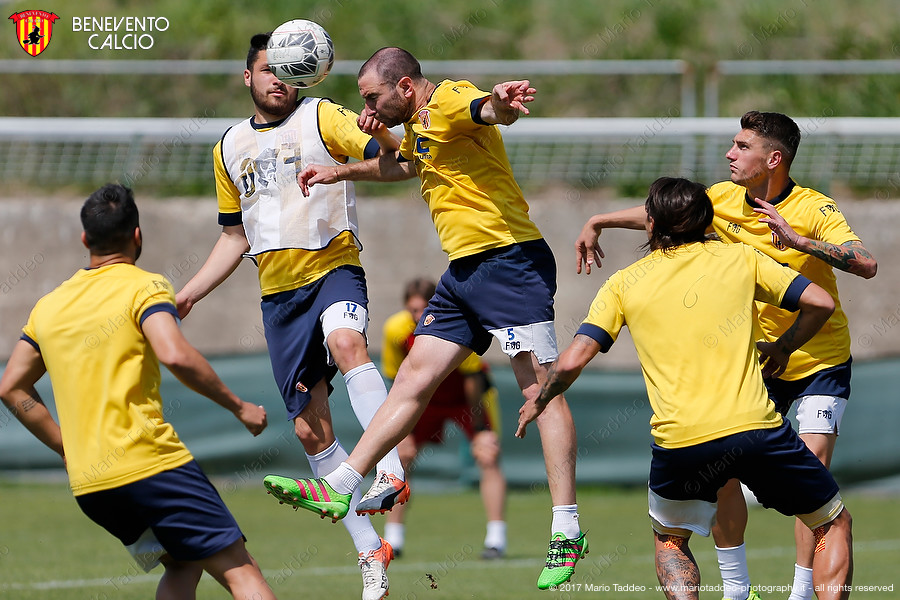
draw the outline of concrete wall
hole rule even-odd
[[[87,252],[81,244],[78,214],[83,198],[61,197],[13,197],[0,200],[0,360],[6,360],[34,302],[88,262]],[[402,284],[410,277],[424,274],[438,278],[446,266],[446,255],[441,251],[426,208],[412,185],[407,196],[395,198],[359,198],[359,210],[370,299],[370,342],[377,355],[381,340],[380,329],[386,317],[401,307]],[[851,322],[854,357],[861,359],[900,354],[900,300],[896,294],[900,280],[900,241],[894,230],[900,216],[900,203],[874,200],[850,201],[839,202],[851,225],[880,262],[877,278],[867,281],[842,273],[838,274],[842,300]],[[530,198],[531,214],[556,254],[558,264],[557,333],[561,347],[565,347],[581,321],[593,296],[608,274],[637,258],[637,248],[645,239],[641,232],[605,231],[600,240],[607,256],[601,271],[587,277],[575,275],[573,241],[590,214],[634,205],[634,201],[584,195],[571,189]],[[199,270],[219,234],[214,198],[154,199],[138,198],[145,244],[140,267],[166,274],[177,290]],[[246,260],[226,282],[195,307],[182,326],[188,338],[204,352],[213,355],[265,352],[259,305],[259,292],[255,266]],[[606,368],[636,368],[635,352],[626,334],[609,354],[597,358],[594,365]],[[488,354],[488,359],[506,361],[495,346]]]

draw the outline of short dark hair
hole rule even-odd
[[[246,66],[248,70],[252,70],[253,66],[257,59],[260,51],[266,50],[268,42],[271,36],[272,32],[254,34],[250,41],[250,46],[247,55]]]
[[[787,165],[790,166],[797,152],[801,137],[801,133],[797,124],[789,117],[781,113],[769,112],[749,111],[742,116],[740,123],[742,129],[753,131],[766,140],[781,152]]]
[[[358,73],[358,78],[373,69],[385,83],[392,86],[397,84],[400,79],[407,76],[414,80],[421,80],[423,76],[420,63],[409,51],[396,47],[386,47],[378,50],[362,65]]]
[[[684,178],[661,177],[651,184],[645,206],[649,218],[653,219],[652,231],[647,246],[652,250],[661,250],[665,252],[683,244],[707,241],[706,231],[713,221],[713,207],[704,185]]]
[[[105,255],[123,251],[133,238],[135,228],[139,227],[139,215],[132,190],[119,184],[107,184],[90,195],[82,206],[80,216],[86,239],[86,244],[93,255]]]
[[[429,301],[435,293],[436,289],[436,285],[433,280],[423,277],[418,277],[409,281],[406,285],[404,293],[404,302],[406,302],[413,297],[421,297]]]

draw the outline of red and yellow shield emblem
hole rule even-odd
[[[14,21],[15,25],[17,40],[25,52],[32,56],[37,56],[46,48],[50,41],[52,35],[53,23],[60,17],[56,14],[41,10],[28,10],[13,14],[8,18]]]

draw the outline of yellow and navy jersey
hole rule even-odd
[[[467,81],[443,81],[437,86],[427,104],[405,124],[405,136],[400,149],[401,157],[414,161],[421,183],[422,196],[428,205],[443,249],[452,260],[491,249],[541,238],[541,233],[528,216],[528,206],[514,177],[498,126],[486,124],[480,117],[481,105],[490,98],[490,93],[479,90]]]
[[[784,246],[766,224],[758,222],[762,215],[753,211],[755,203],[747,198],[746,189],[729,181],[712,185],[708,192],[714,207],[713,229],[722,239],[729,242],[741,242],[757,249],[781,264],[790,267],[829,292],[835,302],[835,311],[829,320],[811,340],[792,355],[787,369],[779,378],[786,380],[796,380],[845,362],[850,358],[850,337],[847,318],[840,304],[836,279],[831,265],[816,257]],[[787,189],[771,202],[792,228],[801,236],[837,245],[859,240],[832,199],[812,189],[800,187],[791,181]],[[793,323],[793,314],[774,306],[760,304],[758,308],[760,325],[765,339],[771,341],[780,336]]]
[[[296,116],[297,111],[284,120],[259,126],[251,119],[246,122],[253,129],[245,135],[259,134],[260,140],[246,142],[265,144],[266,148],[259,148],[257,158],[249,162],[258,165],[256,172],[247,172],[247,158],[239,160],[242,164],[226,164],[222,140],[213,149],[215,177],[219,211],[219,224],[224,226],[245,224],[248,211],[269,212],[259,218],[270,218],[292,204],[306,204],[295,181],[269,186],[270,205],[264,209],[252,202],[248,203],[266,170],[272,171],[281,167],[298,171],[313,157],[344,163],[351,158],[360,160],[377,156],[379,149],[377,141],[358,129],[356,112],[326,100],[304,99],[316,102],[313,129],[299,134],[292,128],[285,127],[285,122]],[[350,227],[327,238],[324,247],[297,247],[288,243],[283,246],[267,247],[255,256],[259,269],[260,288],[263,296],[304,286],[317,280],[338,266],[347,265],[361,266],[355,231],[355,202],[352,198],[352,182],[334,185],[343,195],[349,195],[346,209]],[[315,215],[305,215],[305,223],[291,222],[267,226],[283,228],[278,235],[286,237],[300,228],[308,228],[311,236],[318,234],[315,224],[319,222]],[[274,132],[278,141],[269,146],[268,138]],[[298,144],[302,146],[303,158],[298,155]],[[336,198],[337,203],[343,202],[343,198]],[[317,186],[328,189],[334,186]],[[248,238],[253,234],[247,230]]]
[[[796,310],[798,299],[810,281],[790,269],[779,264],[748,246],[713,241],[684,245],[666,253],[656,251],[611,276],[599,290],[578,333],[596,340],[604,352],[612,345],[624,325],[628,327],[636,347],[653,412],[650,423],[656,443],[665,448],[685,447],[752,429],[777,427],[782,421],[764,387],[755,341],[756,301],[778,305],[787,310]]]
[[[119,487],[185,464],[193,458],[169,422],[165,421],[160,389],[160,364],[142,331],[143,320],[158,311],[168,312],[177,318],[173,288],[163,275],[147,272],[133,265],[121,263],[93,269],[81,270],[37,302],[21,336],[40,352],[50,378],[61,431],[70,483],[75,495]]]
[[[385,322],[383,329],[382,354],[381,353],[382,372],[385,377],[391,380],[395,379],[401,363],[408,353],[413,342],[416,323],[409,311],[402,310],[389,317]],[[480,357],[473,351],[456,370],[462,374],[466,375],[480,373],[484,366]]]

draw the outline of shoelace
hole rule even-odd
[[[565,551],[570,550],[576,553],[578,552],[577,542],[564,539],[558,540],[551,540],[549,546],[548,555],[545,567],[552,568],[563,566],[563,560]]]
[[[360,557],[358,563],[362,570],[363,580],[365,586],[369,586],[379,584],[380,574],[376,572],[376,568],[373,564],[375,557],[375,553],[371,553]]]
[[[380,493],[387,487],[390,485],[390,479],[386,472],[382,471],[379,475],[378,479],[372,487],[368,495],[376,495]]]

